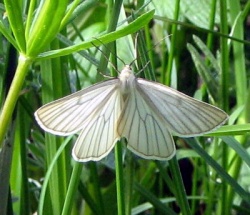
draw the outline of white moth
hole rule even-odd
[[[43,106],[35,112],[36,120],[43,129],[53,134],[64,136],[80,132],[79,136],[73,148],[72,154],[74,159],[77,161],[85,162],[90,160],[97,161],[103,158],[111,151],[118,140],[123,136],[127,139],[127,147],[138,156],[148,159],[165,160],[171,159],[175,154],[176,148],[171,134],[186,137],[197,136],[211,131],[219,127],[227,120],[228,116],[225,112],[214,106],[197,100],[164,85],[135,77],[133,72],[129,65],[126,65],[117,78],[109,80],[99,83],[60,99],[47,104]]]

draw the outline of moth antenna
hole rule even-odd
[[[136,50],[137,50],[137,46],[138,42],[139,33],[137,33],[135,39],[135,48],[136,46],[135,52],[135,54],[136,58],[128,65],[132,65],[137,59],[142,58],[142,54],[137,55],[137,51]],[[160,43],[168,37],[172,36],[170,35],[168,35],[166,36],[159,41],[157,43],[153,44],[152,48],[148,49],[145,53],[147,53],[153,50],[153,48],[160,44]],[[145,68],[145,67],[146,66],[142,67]]]
[[[142,69],[141,69],[135,74],[138,75],[143,71],[144,71],[147,66],[149,65],[150,61],[149,61],[145,64],[147,65],[144,65]]]
[[[119,72],[116,68],[112,63],[112,62],[109,61],[109,60],[102,50],[93,43],[92,44],[96,49],[102,53],[104,57],[110,64],[115,71],[119,74]],[[103,77],[109,78],[113,78],[115,77],[111,76],[105,74],[100,71],[98,71]],[[96,38],[97,40],[101,42],[100,40]]]
[[[102,50],[93,43],[92,43],[97,49],[98,50],[102,53],[105,58],[110,64],[115,71],[119,74],[120,73],[118,69],[117,71],[117,69],[113,64],[107,57]],[[121,61],[125,66],[126,64],[119,56],[115,55],[115,57]],[[102,43],[102,41],[97,38],[95,39],[97,40],[105,46],[107,49],[107,45],[106,47],[105,44]],[[115,54],[110,50],[110,52],[113,56]]]

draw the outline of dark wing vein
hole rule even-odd
[[[73,149],[72,154],[75,160],[79,161],[83,161],[85,162],[90,160],[97,161],[101,159],[107,155],[111,151],[114,146],[116,142],[120,137],[117,131],[117,121],[121,113],[121,110],[123,106],[123,102],[119,91],[115,91],[110,97],[108,101],[104,105],[104,106],[95,113],[95,117],[89,119],[85,122],[84,127],[79,136],[75,144]]]
[[[142,79],[138,79],[137,89],[148,105],[154,108],[155,113],[157,114],[159,118],[163,119],[168,127],[172,132],[181,136],[193,136],[202,134],[210,131],[216,128],[224,123],[228,117],[226,113],[218,108],[206,103],[197,100],[179,92],[173,89],[160,84],[148,81]]]
[[[136,154],[144,158],[149,159],[166,160],[171,158],[175,153],[175,148],[173,140],[167,128],[162,120],[157,117],[159,116],[155,114],[155,110],[145,102],[144,98],[136,91],[132,91],[128,97],[118,122],[118,132],[120,136],[126,137],[128,144],[128,148]]]
[[[105,104],[107,102],[117,89],[118,85],[118,79],[115,79],[107,81],[94,85],[70,95],[61,99],[54,101],[43,106],[36,111],[35,116],[40,126],[45,130],[52,133],[60,135],[66,135],[74,133],[82,129],[85,125],[89,118],[92,119],[95,117],[96,113],[100,111]]]

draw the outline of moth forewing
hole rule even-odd
[[[184,136],[186,137],[199,135],[210,132],[215,129],[219,126],[225,123],[228,118],[227,114],[219,108],[195,99],[173,89],[158,83],[153,82],[142,79],[138,79],[138,90],[144,98],[147,103],[154,109],[156,114],[161,118],[165,120],[166,125],[171,132],[176,134],[180,136]]]
[[[54,134],[63,136],[75,133],[81,130],[85,124],[85,121],[88,121],[89,118],[93,118],[94,114],[97,110],[102,109],[103,105],[117,89],[117,87],[119,80],[117,79],[113,79],[97,84],[93,85],[70,95],[49,103],[45,105],[38,109],[35,113],[35,117],[38,123],[44,130]]]

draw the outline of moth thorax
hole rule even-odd
[[[126,65],[121,72],[119,76],[119,79],[121,83],[120,88],[121,86],[121,92],[122,94],[126,94],[130,92],[134,87],[135,81],[136,79],[132,70],[130,66],[128,65]]]

